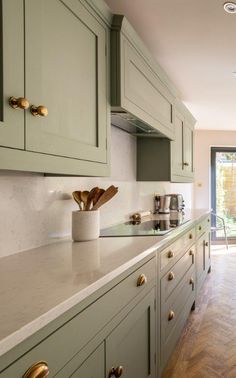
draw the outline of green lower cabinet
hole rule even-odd
[[[122,378],[156,378],[155,367],[155,313],[154,309],[155,291],[153,288],[152,291],[148,294],[144,298],[111,333],[106,340],[106,378],[120,376],[116,373],[122,372]]]
[[[211,263],[210,248],[210,233],[207,229],[204,233],[199,239],[197,242],[196,261],[196,274],[197,288],[197,292],[198,294],[203,284],[210,267]]]

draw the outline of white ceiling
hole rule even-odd
[[[198,121],[197,128],[201,129],[236,130],[236,78],[232,77],[232,72],[236,71],[236,14],[227,14],[223,9],[224,0],[105,0],[113,12],[125,15],[141,37],[159,63],[164,69],[182,94],[182,99]]]

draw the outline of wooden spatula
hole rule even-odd
[[[96,205],[96,204],[101,196],[106,191],[103,189],[99,188],[98,191],[97,190],[93,198],[93,206]]]
[[[81,194],[81,199],[84,205],[83,207],[84,211],[86,208],[88,199],[89,191],[82,191]]]
[[[87,204],[85,209],[86,211],[90,210],[91,205],[95,197],[100,190],[99,187],[94,187],[94,189],[93,187],[89,193],[87,200]]]
[[[101,195],[97,202],[93,207],[92,210],[96,210],[111,199],[118,191],[118,187],[116,187],[113,185],[112,185]]]

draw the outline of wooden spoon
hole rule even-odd
[[[94,189],[93,187],[89,193],[87,200],[86,208],[85,209],[86,211],[90,210],[91,205],[94,199],[94,198],[99,191],[100,190],[99,187],[94,187]]]
[[[79,206],[80,210],[82,210],[81,197],[81,191],[74,191],[72,194],[73,198]]]
[[[82,191],[81,194],[81,199],[84,205],[84,210],[86,210],[87,203],[89,192],[90,191]]]
[[[97,190],[93,197],[93,206],[96,205],[96,204],[101,196],[105,191],[104,189],[99,188],[98,192]]]
[[[97,202],[93,207],[92,210],[96,210],[111,199],[118,191],[118,187],[116,187],[113,185],[112,185],[101,195]]]

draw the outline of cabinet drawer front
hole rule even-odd
[[[173,107],[174,97],[167,88],[163,84],[156,74],[151,69],[142,57],[128,41],[124,39],[123,41],[124,69],[123,88],[123,102],[132,114],[133,113],[141,119],[154,127],[161,132],[167,132],[167,136],[174,136],[173,113]]]
[[[195,257],[195,246],[192,246],[176,264],[167,273],[161,280],[161,297],[162,303],[166,302],[167,299],[172,292],[179,283],[185,274],[194,263]]]
[[[173,292],[167,301],[162,303],[161,318],[161,335],[162,343],[163,345],[170,336],[171,338],[171,333],[175,325],[178,321],[178,319],[181,315],[184,306],[190,296],[192,296],[194,302],[195,292],[195,271],[193,265],[188,271],[185,275],[180,283]]]
[[[168,247],[161,252],[161,270],[170,268],[178,259],[189,246],[194,243],[195,239],[195,229],[194,227],[181,237]]]
[[[143,294],[155,285],[156,267],[156,259],[153,258],[126,278],[104,295],[48,337],[18,360],[1,374],[1,378],[17,377],[21,377],[28,368],[37,361],[47,361],[51,376],[55,374],[75,355],[123,308],[134,298],[141,293]],[[146,281],[139,287],[138,282],[140,283],[142,275],[146,276]]]
[[[196,237],[199,238],[204,232],[205,231],[209,228],[210,228],[210,214],[207,216],[200,222],[196,225]]]

